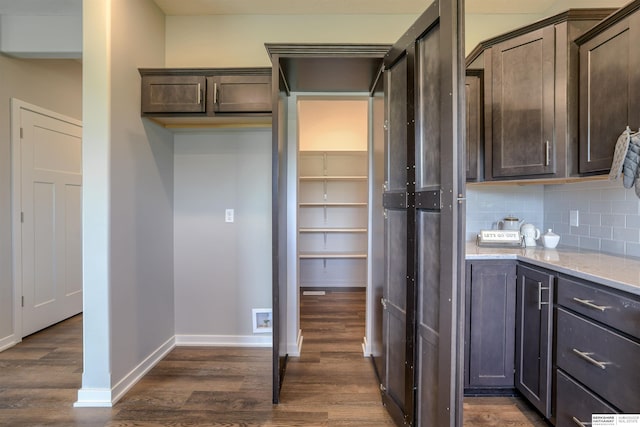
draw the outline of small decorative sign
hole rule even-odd
[[[253,333],[272,333],[272,309],[260,308],[256,309],[252,309],[253,329]]]

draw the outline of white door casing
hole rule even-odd
[[[16,340],[81,312],[82,302],[81,200],[82,196],[82,127],[79,121],[12,99],[13,205],[14,229],[14,292],[15,296],[14,329]]]

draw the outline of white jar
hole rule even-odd
[[[546,248],[554,248],[558,245],[560,238],[560,236],[554,233],[553,233],[552,229],[548,229],[547,233],[543,234],[541,238],[542,240],[543,246]]]

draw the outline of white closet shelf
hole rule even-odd
[[[300,228],[299,231],[301,233],[366,233],[368,229],[364,228]]]
[[[360,207],[360,206],[364,207],[368,206],[366,202],[303,202],[298,204],[301,207],[321,207],[325,206],[346,207]]]
[[[367,255],[366,253],[356,252],[299,252],[299,259],[366,259]]]
[[[302,181],[366,181],[368,176],[330,176],[320,175],[318,176],[301,176],[298,178]]]

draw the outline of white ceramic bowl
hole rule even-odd
[[[553,234],[551,230],[549,230],[549,232],[544,234],[541,238],[542,240],[543,246],[546,248],[554,248],[558,245],[560,238],[560,236],[554,233]]]

